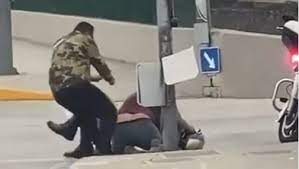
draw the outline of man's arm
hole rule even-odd
[[[178,122],[178,126],[179,130],[185,130],[188,134],[192,134],[196,133],[196,131],[193,126],[192,126],[188,123],[187,122],[187,121],[183,119],[179,111],[176,113],[176,114]]]
[[[115,80],[111,73],[111,71],[108,66],[105,62],[103,58],[100,54],[99,50],[96,44],[93,40],[90,40],[88,49],[88,53],[90,57],[91,64],[94,66],[97,71],[103,78],[105,80],[111,85],[113,85],[115,82]]]

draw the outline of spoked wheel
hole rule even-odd
[[[298,115],[297,110],[291,113],[286,113],[280,122],[279,127],[279,139],[281,143],[291,142],[298,141]]]

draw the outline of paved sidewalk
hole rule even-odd
[[[274,151],[272,150],[256,152],[252,152],[241,154],[221,154],[215,151],[204,150],[202,151],[174,152],[153,154],[131,155],[118,156],[96,157],[87,158],[79,161],[72,165],[69,169],[139,169],[143,168],[148,169],[252,169],[256,168],[271,169],[280,169],[284,168],[289,169],[296,169],[298,166],[296,162],[297,160],[297,152],[285,151]],[[283,161],[283,160],[287,163],[276,163],[276,161]]]
[[[271,105],[271,100],[267,99],[263,100],[259,99],[254,100],[243,99],[245,100],[233,99],[178,99],[178,107],[185,119],[197,128],[201,128],[206,138],[206,144],[203,150],[195,151],[185,151],[150,154],[103,156],[84,158],[74,163],[70,168],[75,169],[146,169],[251,169],[255,168],[262,169],[298,169],[298,147],[297,143],[281,144],[278,140],[277,131],[279,125],[275,122],[277,115]]]
[[[88,158],[77,161],[72,165],[72,169],[107,169],[111,168],[118,169],[150,168],[165,169],[223,169],[227,168],[232,169],[252,169],[249,167],[263,169],[297,169],[297,143],[283,144],[279,143],[277,134],[278,126],[276,122],[277,114],[271,106],[271,101],[268,99],[263,100],[215,99],[196,99],[178,99],[177,101],[179,110],[185,119],[197,128],[201,128],[206,138],[206,144],[202,151],[188,152],[178,152],[151,154],[144,154],[129,156],[101,156]],[[8,102],[0,101],[0,128],[6,129],[0,132],[1,140],[0,148],[5,152],[0,155],[0,168],[16,169],[20,168],[33,169],[67,169],[74,161],[70,162],[62,157],[63,152],[74,149],[79,144],[79,133],[74,142],[69,142],[58,136],[49,130],[46,126],[46,120],[52,120],[59,123],[66,120],[65,110],[53,101],[12,101]],[[116,102],[117,106],[121,105],[121,102]]]

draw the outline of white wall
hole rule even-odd
[[[100,50],[104,56],[109,58],[127,61],[128,62],[153,61],[153,58],[158,58],[157,29],[153,26],[132,23],[116,22],[105,20],[87,18],[70,16],[56,15],[50,14],[19,11],[12,11],[13,31],[13,36],[19,38],[29,40],[47,45],[51,45],[61,36],[68,33],[73,29],[75,25],[81,21],[87,21],[91,23],[95,26],[95,37],[99,45]]]
[[[221,48],[223,72],[215,77],[215,85],[220,86],[222,90],[222,97],[255,98],[270,98],[276,81],[283,77],[291,76],[291,70],[284,61],[285,50],[280,41],[280,37],[271,35],[241,32],[238,31],[214,29],[212,37],[215,45]],[[102,52],[106,57],[133,63],[153,61],[157,61],[158,57],[158,41],[157,28],[153,26],[131,23],[118,22],[105,20],[47,14],[17,11],[13,11],[13,37],[19,38],[47,45],[52,44],[57,38],[73,29],[74,25],[83,20],[88,21],[95,25],[96,31],[95,36]],[[183,96],[192,96],[203,97],[202,87],[209,85],[209,79],[204,76],[200,76],[193,80],[177,85],[178,95]],[[193,44],[193,29],[180,28],[173,31],[174,49],[175,52],[188,48]]]

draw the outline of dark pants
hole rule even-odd
[[[158,129],[153,122],[149,119],[141,119],[139,120],[129,122],[121,123],[120,123],[116,126],[112,140],[112,149],[113,153],[119,154],[123,154],[126,146],[136,146],[146,150],[150,150],[152,143],[153,140],[157,140],[161,143],[161,137],[160,133]]]
[[[97,148],[101,153],[106,154],[111,152],[111,147],[110,142],[114,129],[116,122],[117,114],[117,110],[113,104],[110,100],[101,90],[89,83],[83,83],[81,84],[62,89],[54,94],[56,102],[73,113],[75,117],[78,121],[74,123],[79,123],[81,130],[81,135],[80,148],[85,149],[90,146],[93,141]]]

